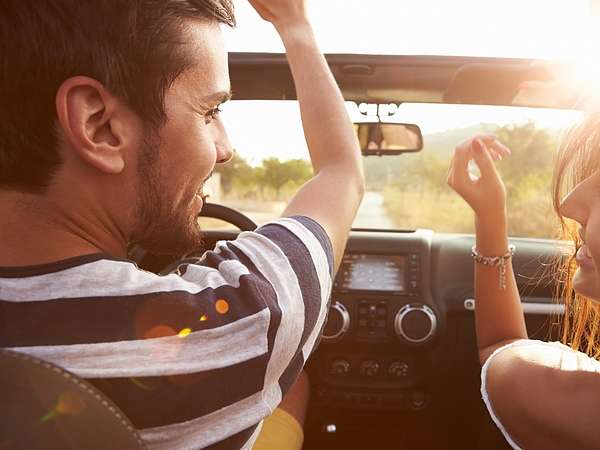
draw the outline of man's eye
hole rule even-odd
[[[205,114],[205,124],[209,124],[210,123],[218,116],[221,111],[218,107],[215,108],[209,111]]]

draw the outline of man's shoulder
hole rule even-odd
[[[286,256],[296,259],[301,263],[303,260],[308,263],[312,263],[316,265],[318,269],[325,269],[331,277],[333,274],[333,251],[331,241],[324,229],[318,222],[311,218],[306,216],[292,216],[277,219],[266,224],[257,229],[256,232],[267,237],[272,241],[275,242]],[[302,252],[303,248],[307,252]]]

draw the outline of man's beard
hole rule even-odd
[[[180,208],[169,197],[169,191],[161,174],[159,161],[160,143],[159,138],[147,136],[144,141],[144,148],[138,164],[138,174],[140,182],[140,190],[135,215],[136,221],[132,237],[133,242],[154,254],[182,256],[201,247],[202,235],[196,216],[190,208],[196,191],[192,193],[192,198],[184,199]],[[170,180],[175,183],[182,180]]]

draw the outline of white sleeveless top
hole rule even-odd
[[[522,450],[522,448],[514,441],[498,418],[494,411],[487,392],[487,372],[492,360],[500,353],[510,348],[518,346],[535,346],[544,351],[553,350],[559,352],[567,352],[573,356],[572,365],[572,369],[593,372],[600,372],[600,362],[559,342],[546,342],[535,340],[524,339],[513,342],[494,351],[491,356],[487,359],[482,368],[481,377],[481,394],[485,404],[492,419],[512,448],[516,450]]]

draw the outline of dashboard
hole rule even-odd
[[[414,448],[421,450],[450,448],[473,449],[509,449],[487,414],[480,395],[480,370],[474,325],[473,264],[470,250],[474,243],[473,235],[435,233],[429,230],[403,231],[352,230],[343,260],[334,280],[328,315],[319,345],[310,357],[305,368],[309,375],[311,391],[305,427],[304,449],[341,448],[348,450]],[[556,339],[563,306],[552,301],[556,283],[547,270],[563,250],[556,241],[537,239],[510,239],[516,248],[513,264],[530,337],[537,339]],[[205,233],[205,243],[209,247],[219,240],[235,239],[237,232],[215,231]],[[164,267],[164,262],[156,260],[156,268]]]
[[[424,449],[423,432],[433,423],[440,427],[440,414],[445,417],[444,439],[451,439],[454,429],[468,427],[471,420],[488,421],[479,394],[479,365],[474,329],[473,261],[471,257],[472,235],[438,234],[428,230],[406,232],[352,231],[344,257],[334,281],[330,310],[319,347],[312,356],[307,367],[312,385],[311,406],[309,412],[311,435],[320,435],[319,445],[343,445],[369,438],[363,445],[366,449],[377,442],[381,448],[387,448],[379,435],[395,429],[397,439],[418,444]],[[555,241],[530,239],[510,239],[517,249],[513,262],[531,337],[547,338],[550,319],[561,313],[561,306],[553,303],[553,281],[539,269],[548,266],[560,252]],[[463,414],[448,414],[449,408],[456,404],[464,406]],[[391,418],[404,417],[405,426],[390,423]],[[472,443],[463,442],[455,444],[468,448]],[[439,448],[440,442],[431,442],[431,448]],[[455,433],[455,439],[463,439],[465,434]],[[368,420],[370,432],[365,432],[364,425]],[[490,437],[496,433],[491,425]],[[342,434],[347,440],[341,443]]]

